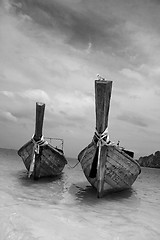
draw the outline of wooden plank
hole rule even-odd
[[[36,105],[36,116],[35,131],[34,137],[35,141],[36,141],[40,140],[42,136],[42,131],[43,125],[44,115],[45,105],[46,104],[42,103],[37,102]]]
[[[96,116],[96,129],[98,132],[99,133],[103,133],[106,128],[107,128],[108,124],[108,118],[109,112],[110,102],[112,87],[112,81],[96,80],[95,83],[95,98]]]
[[[96,115],[96,129],[98,133],[98,134],[102,134],[108,126],[108,119],[110,103],[112,87],[112,81],[100,80],[96,80],[95,83],[95,95]],[[105,172],[105,161],[108,159],[104,156],[106,156],[105,151],[100,151],[102,150],[97,149],[97,155],[93,162],[95,164],[92,164],[91,173],[94,173],[93,174],[93,178],[97,173],[97,196],[100,197],[101,197],[103,193],[103,189]],[[91,174],[89,175],[92,176]]]

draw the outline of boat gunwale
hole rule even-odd
[[[63,150],[60,149],[53,146],[49,143],[47,142],[46,146],[47,145],[53,150],[57,152],[62,155],[64,155],[64,154]],[[21,147],[18,151],[18,155],[21,155],[19,154],[22,150],[23,152],[23,149],[25,149],[29,143],[33,143],[34,144],[32,141],[32,139],[30,140]],[[45,145],[43,146],[39,146],[41,147],[44,147]]]
[[[124,149],[120,149],[116,146],[113,147],[118,151],[118,152],[122,154],[130,160],[136,164],[139,169],[140,173],[141,171],[141,169],[139,164],[135,159],[131,157],[126,153],[122,150]]]

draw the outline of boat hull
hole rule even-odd
[[[54,147],[48,143],[42,146],[40,146],[39,154],[37,154],[34,166],[34,170],[32,173],[31,177],[35,178],[46,177],[55,176],[61,174],[62,170],[63,171],[65,164],[67,164],[67,161],[62,151]],[[32,163],[33,159],[34,144],[31,139],[29,142],[28,142],[18,150],[18,154],[22,159],[27,170],[29,171],[31,163]]]
[[[108,192],[119,191],[130,188],[134,182],[141,171],[139,164],[132,158],[122,150],[116,146],[112,145],[102,145],[98,162],[98,156],[97,152],[98,148],[96,143],[93,142],[86,147],[86,148],[82,150],[78,156],[78,158],[82,166],[83,171],[86,177],[93,187],[95,187],[97,190],[98,197],[101,197]]]

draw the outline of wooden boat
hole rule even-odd
[[[134,153],[130,151],[126,150],[118,145],[116,145],[109,140],[108,129],[108,118],[110,102],[112,87],[112,81],[108,81],[104,79],[95,80],[95,94],[96,116],[96,130],[92,142],[85,148],[79,153],[78,158],[81,164],[84,173],[87,179],[91,184],[91,185],[97,189],[97,196],[101,197],[108,192],[124,190],[130,188],[140,173],[141,169],[139,165],[133,158]]]
[[[44,116],[45,104],[41,103],[36,103],[36,116],[35,133],[31,140],[29,141],[23,146],[18,150],[18,154],[22,159],[28,171],[28,177],[33,177],[34,179],[38,179],[41,177],[55,176],[61,174],[67,161],[65,157],[62,149],[55,147],[54,147],[46,141],[44,139],[42,135],[43,122]]]

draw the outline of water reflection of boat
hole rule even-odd
[[[112,191],[118,191],[130,188],[136,179],[139,174],[141,170],[139,165],[133,158],[133,152],[126,150],[123,148],[110,142],[108,132],[108,115],[109,111],[110,101],[112,86],[112,81],[107,81],[103,79],[95,80],[95,94],[96,116],[96,130],[95,134],[91,143],[79,153],[78,158],[82,166],[82,168],[86,177],[93,187],[97,188],[97,193],[98,197],[102,197],[106,193]]]
[[[32,139],[24,145],[18,150],[18,154],[22,159],[28,171],[28,177],[32,177],[35,179],[37,179],[41,177],[53,176],[61,174],[67,161],[64,155],[63,148],[63,139],[55,139],[61,141],[61,148],[56,146],[57,147],[54,147],[49,143],[46,141],[42,134],[43,122],[44,116],[45,104],[41,103],[36,103],[36,116],[35,133]],[[48,138],[51,142],[54,138]]]

